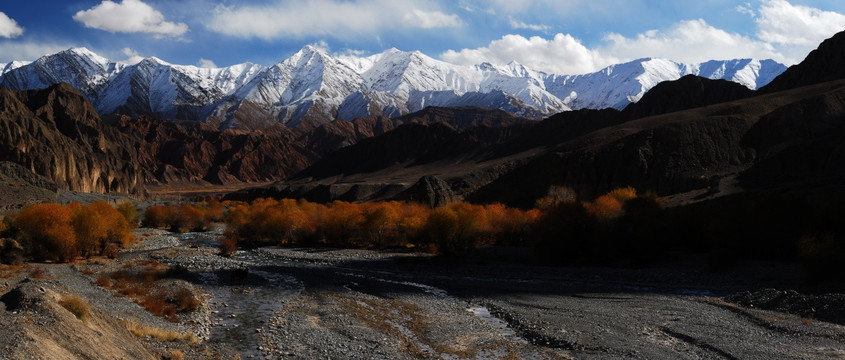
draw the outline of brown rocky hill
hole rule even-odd
[[[144,117],[135,118],[123,117],[115,126],[131,139],[139,154],[138,160],[143,170],[145,183],[153,185],[176,185],[209,183],[214,184],[229,184],[243,182],[259,182],[283,177],[306,166],[308,160],[301,150],[293,144],[293,135],[286,129],[269,129],[262,131],[247,132],[231,130],[221,131],[201,123],[193,122],[183,124]]]
[[[129,140],[115,129],[102,122],[91,104],[70,85],[59,84],[43,90],[19,91],[0,89],[0,161],[7,161],[19,164],[25,168],[52,181],[60,189],[99,193],[121,193],[133,195],[143,195],[144,185],[139,167],[137,154]]]
[[[239,130],[218,130],[203,123],[167,121],[143,117],[133,118],[121,117],[113,120],[117,129],[128,136],[135,144],[145,183],[153,185],[166,186],[249,183],[285,179],[335,151],[390,131],[402,124],[429,124],[444,123],[456,128],[495,127],[525,123],[529,121],[503,111],[477,108],[428,108],[419,112],[393,119],[381,116],[361,118],[351,121],[337,120],[314,127],[289,128],[282,126],[275,126],[260,130],[247,131]],[[351,166],[357,163],[360,159],[348,161]]]

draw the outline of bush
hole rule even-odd
[[[115,255],[118,248],[124,247],[134,238],[130,231],[131,227],[122,213],[103,201],[96,201],[88,205],[82,206],[75,212],[72,222],[73,227],[77,237],[79,249],[82,255],[86,257],[105,254],[106,250]]]
[[[84,299],[76,295],[68,295],[61,298],[58,302],[59,304],[70,312],[80,320],[86,323],[88,322],[90,311],[88,306]]]
[[[46,203],[24,207],[14,221],[14,226],[18,231],[21,244],[30,254],[33,258],[40,261],[49,260],[65,262],[73,260],[79,253],[76,236],[71,223],[74,214],[70,207],[66,207],[56,203]]]
[[[146,227],[155,228],[164,228],[167,224],[167,210],[165,206],[155,205],[148,207],[145,211],[142,226]]]
[[[0,262],[7,264],[16,265],[20,264],[24,262],[24,249],[16,240],[8,238],[0,239]]]
[[[118,204],[116,209],[124,218],[129,226],[133,228],[138,225],[139,217],[138,212],[134,204],[130,202],[125,202]]]
[[[238,238],[227,231],[224,235],[220,240],[220,255],[229,256],[233,255],[237,252],[238,246]]]
[[[430,243],[435,245],[438,252],[445,255],[463,255],[493,236],[484,207],[463,202],[457,202],[446,206],[438,208],[432,211],[423,229],[423,233]]]
[[[207,216],[207,211],[204,207],[184,204],[182,205],[173,205],[165,206],[157,205],[148,207],[145,213],[145,217],[142,226],[156,228],[165,228],[172,232],[207,231],[210,223]]]

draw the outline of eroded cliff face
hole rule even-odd
[[[84,192],[103,193],[120,193],[139,196],[145,192],[138,163],[137,153],[129,140],[115,129],[103,123],[92,105],[69,84],[59,84],[43,90],[19,91],[0,89],[0,161],[11,161],[51,180],[61,189]]]

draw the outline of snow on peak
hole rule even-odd
[[[771,60],[743,59],[686,64],[659,58],[645,58],[610,66],[591,74],[577,75],[546,74],[514,61],[504,65],[485,63],[473,66],[456,65],[432,58],[418,51],[407,52],[394,48],[369,56],[333,55],[319,46],[307,45],[288,58],[270,67],[248,63],[216,68],[202,68],[191,65],[176,65],[151,56],[136,64],[128,66],[110,61],[85,48],[74,48],[43,57],[32,63],[14,62],[1,65],[0,82],[9,88],[26,89],[45,87],[61,81],[70,83],[86,95],[101,112],[151,113],[160,117],[203,120],[213,115],[227,126],[236,126],[235,115],[247,101],[246,111],[256,124],[277,122],[296,124],[304,117],[332,119],[340,117],[345,119],[376,114],[399,115],[431,106],[492,106],[528,116],[540,117],[571,109],[612,107],[620,109],[640,99],[644,93],[659,82],[676,79],[688,74],[737,82],[753,89],[763,86],[787,68]]]

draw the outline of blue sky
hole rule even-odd
[[[845,29],[845,0],[754,0],[750,1],[588,0],[258,0],[243,1],[173,0],[17,0],[0,2],[0,61],[30,60],[71,47],[84,46],[112,60],[130,63],[151,55],[173,63],[206,66],[226,66],[249,61],[267,66],[279,62],[309,44],[320,46],[335,54],[371,55],[393,47],[406,51],[416,50],[445,61],[469,65],[486,61],[503,64],[513,60],[543,71],[564,74],[588,73],[612,64],[644,57],[662,57],[684,62],[739,58],[771,58],[791,65],[799,61],[822,40]]]

